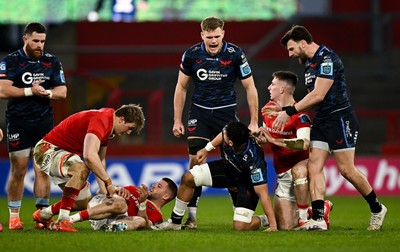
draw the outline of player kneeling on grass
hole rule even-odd
[[[112,197],[108,197],[104,194],[99,194],[93,197],[88,204],[88,208],[75,214],[70,217],[70,221],[74,223],[79,221],[90,220],[91,226],[94,230],[98,230],[102,229],[108,232],[112,232],[129,230],[148,229],[151,225],[163,222],[161,209],[165,204],[175,198],[177,190],[176,184],[170,178],[164,178],[152,185],[150,192],[147,186],[143,185],[139,187],[131,186],[126,186],[118,189],[118,193]]]
[[[267,176],[267,165],[265,161],[263,149],[257,143],[255,137],[251,135],[247,126],[239,122],[233,121],[228,124],[219,135],[206,145],[206,147],[197,152],[197,158],[199,163],[205,160],[209,151],[213,150],[217,146],[222,145],[221,149],[222,153],[223,159],[209,162],[201,165],[196,165],[182,176],[181,183],[179,187],[174,209],[169,220],[160,224],[151,227],[155,230],[180,230],[183,217],[186,210],[187,206],[193,195],[195,187],[202,186],[207,186],[217,188],[237,188],[237,198],[233,202],[234,206],[233,229],[241,231],[258,229],[262,226],[267,226],[269,222],[269,228],[265,231],[277,231],[277,226],[271,200],[268,193]],[[265,215],[253,216],[259,200],[260,199]]]

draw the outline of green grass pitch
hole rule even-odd
[[[198,230],[168,231],[136,231],[120,233],[108,233],[91,230],[88,222],[76,223],[79,233],[60,233],[42,230],[35,230],[31,215],[34,210],[34,200],[30,198],[24,199],[21,215],[25,227],[23,231],[8,231],[8,211],[6,198],[0,198],[0,220],[3,225],[3,230],[0,234],[0,251],[4,252],[13,251],[22,251],[26,252],[43,251],[108,251],[112,252],[127,251],[137,252],[142,251],[175,251],[179,252],[186,251],[253,251],[339,251],[343,252],[354,251],[400,251],[400,197],[381,197],[380,200],[387,206],[388,211],[383,230],[376,232],[366,231],[370,217],[368,206],[362,197],[328,197],[335,204],[331,216],[331,227],[327,232],[283,231],[272,233],[266,233],[261,230],[244,232],[237,232],[232,230],[232,208],[228,196],[215,197],[205,196],[201,198],[198,214]],[[173,205],[172,201],[163,210],[165,219],[169,217]],[[261,208],[257,208],[256,214],[262,214]]]

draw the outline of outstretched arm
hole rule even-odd
[[[271,232],[273,231],[277,231],[277,224],[273,208],[271,199],[268,193],[268,186],[267,184],[263,184],[261,185],[254,186],[254,188],[256,193],[260,199],[261,204],[262,208],[268,219],[269,224],[269,228],[265,230]]]
[[[190,77],[184,74],[183,72],[179,71],[178,79],[175,90],[174,99],[174,123],[172,131],[175,137],[180,137],[184,135],[185,134],[185,130],[184,126],[182,122],[182,115],[186,99],[187,91],[189,85]]]
[[[255,86],[254,80],[252,76],[249,76],[251,77],[241,80],[243,86],[246,91],[247,95],[247,100],[249,108],[250,114],[250,121],[249,128],[251,132],[257,132],[258,128],[258,113],[259,109],[258,98],[258,94],[257,90]]]

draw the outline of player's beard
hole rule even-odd
[[[42,50],[37,48],[38,49],[33,49],[33,48],[29,46],[29,44],[25,47],[26,53],[28,57],[33,59],[35,60],[39,59],[42,55],[43,51]]]
[[[298,60],[300,64],[305,64],[307,62],[308,58],[304,51],[302,51],[299,53]]]

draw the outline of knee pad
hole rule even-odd
[[[199,186],[212,186],[212,179],[209,167],[207,163],[200,165],[196,165],[191,169],[189,171],[193,176],[196,187]]]
[[[192,155],[196,155],[198,151],[205,147],[206,145],[209,141],[205,139],[197,138],[190,138],[192,139],[188,139],[188,144],[189,154]]]
[[[308,179],[306,178],[300,178],[293,181],[294,185],[294,186],[306,184],[308,183]]]
[[[254,215],[254,211],[251,210],[246,208],[241,207],[237,207],[234,212],[234,216],[233,220],[236,221],[238,221],[246,223],[251,223],[253,215]]]

